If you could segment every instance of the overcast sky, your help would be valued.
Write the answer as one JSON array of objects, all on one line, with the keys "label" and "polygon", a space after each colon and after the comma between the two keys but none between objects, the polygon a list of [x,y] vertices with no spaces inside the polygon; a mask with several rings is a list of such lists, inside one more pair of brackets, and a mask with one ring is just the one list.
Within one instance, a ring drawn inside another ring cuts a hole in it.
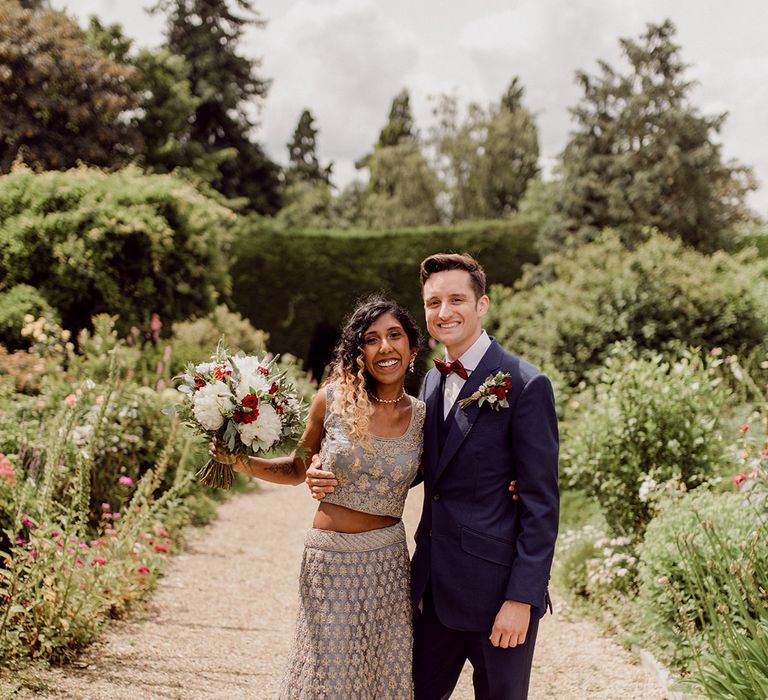
[{"label": "overcast sky", "polygon": [[[343,185],[355,175],[353,162],[370,149],[385,121],[393,95],[408,87],[418,127],[425,133],[431,121],[431,96],[453,91],[464,101],[497,101],[513,76],[519,74],[526,89],[525,103],[536,115],[544,168],[548,169],[566,144],[571,126],[568,110],[581,97],[573,76],[578,68],[594,74],[598,58],[620,67],[618,37],[637,37],[649,22],[659,23],[669,16],[677,26],[683,58],[690,66],[688,77],[698,82],[692,97],[703,114],[730,113],[721,134],[724,156],[753,167],[761,186],[749,202],[763,216],[768,215],[768,40],[768,2],[760,0],[586,0],[424,0],[254,0],[254,6],[268,22],[266,28],[249,31],[242,50],[263,60],[261,75],[274,81],[261,113],[257,137],[274,160],[285,163],[289,139],[303,108],[310,107],[319,129],[319,152],[323,162],[334,161],[335,183]],[[109,22],[120,22],[139,45],[153,46],[162,42],[162,18],[142,11],[155,0],[53,0],[53,4],[84,21],[92,13]]]}]

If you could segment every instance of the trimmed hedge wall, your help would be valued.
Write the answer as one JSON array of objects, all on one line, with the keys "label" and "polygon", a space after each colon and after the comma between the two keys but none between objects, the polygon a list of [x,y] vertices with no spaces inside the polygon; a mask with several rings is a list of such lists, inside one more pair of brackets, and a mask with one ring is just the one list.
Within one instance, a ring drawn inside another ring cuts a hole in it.
[{"label": "trimmed hedge wall", "polygon": [[329,230],[286,233],[277,229],[269,221],[246,219],[240,224],[233,248],[232,300],[235,307],[257,327],[270,332],[270,349],[279,352],[290,352],[302,358],[317,376],[327,358],[339,328],[359,297],[378,291],[389,295],[409,310],[424,330],[423,309],[418,278],[419,263],[424,257],[437,252],[468,252],[477,258],[485,268],[489,282],[511,286],[520,275],[524,264],[539,262],[535,247],[539,223],[528,217],[520,216],[511,219],[468,223],[452,227],[422,227],[382,232]]}]

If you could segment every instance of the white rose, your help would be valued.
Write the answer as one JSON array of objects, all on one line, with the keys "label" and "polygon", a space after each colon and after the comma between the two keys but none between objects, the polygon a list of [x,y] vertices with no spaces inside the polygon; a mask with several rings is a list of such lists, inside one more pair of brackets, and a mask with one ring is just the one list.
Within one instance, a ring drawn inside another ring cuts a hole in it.
[{"label": "white rose", "polygon": [[278,440],[282,431],[282,426],[279,415],[271,405],[266,403],[259,403],[259,416],[256,421],[249,424],[243,423],[237,425],[241,440],[245,446],[264,451],[269,450]]},{"label": "white rose", "polygon": [[219,429],[223,424],[226,416],[232,413],[236,409],[228,387],[224,382],[218,381],[214,383],[206,385],[196,392],[193,399],[193,412],[198,422],[207,430],[213,431]]}]

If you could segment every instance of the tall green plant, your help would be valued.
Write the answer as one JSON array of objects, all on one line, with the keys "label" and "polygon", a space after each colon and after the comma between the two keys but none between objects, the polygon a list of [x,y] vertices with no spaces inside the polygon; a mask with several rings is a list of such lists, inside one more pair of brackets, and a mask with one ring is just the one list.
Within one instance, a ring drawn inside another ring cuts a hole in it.
[{"label": "tall green plant", "polygon": [[630,346],[617,346],[605,365],[594,391],[594,399],[565,429],[563,442],[562,470],[568,481],[597,499],[609,526],[617,534],[641,536],[655,512],[658,491],[668,489],[690,489],[701,485],[718,472],[724,460],[724,450],[719,430],[719,414],[725,398],[718,379],[700,356],[694,354],[673,364],[659,355],[644,359],[635,357]]}]

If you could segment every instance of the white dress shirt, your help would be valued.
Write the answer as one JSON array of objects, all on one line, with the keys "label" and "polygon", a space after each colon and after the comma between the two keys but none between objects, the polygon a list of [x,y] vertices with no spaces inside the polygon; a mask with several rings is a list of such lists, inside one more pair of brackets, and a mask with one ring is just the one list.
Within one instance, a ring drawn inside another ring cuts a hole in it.
[{"label": "white dress shirt", "polygon": [[[484,330],[475,342],[458,358],[469,374],[474,371],[480,361],[487,351],[491,344],[491,340]],[[445,380],[443,399],[444,405],[444,418],[446,418],[466,381],[453,371]],[[446,361],[450,361],[446,352]]]}]

